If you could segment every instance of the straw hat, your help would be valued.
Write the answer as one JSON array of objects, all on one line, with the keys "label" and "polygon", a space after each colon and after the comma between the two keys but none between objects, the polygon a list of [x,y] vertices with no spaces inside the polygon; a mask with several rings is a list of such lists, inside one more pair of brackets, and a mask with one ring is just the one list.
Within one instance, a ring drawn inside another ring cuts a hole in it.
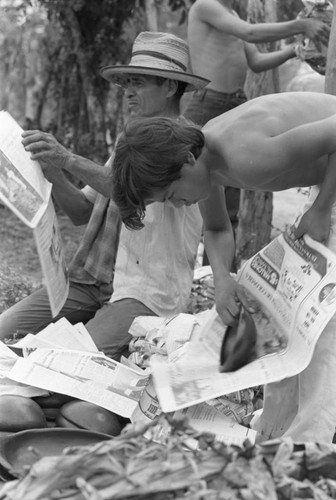
[{"label": "straw hat", "polygon": [[138,35],[133,44],[131,60],[128,65],[112,65],[101,68],[100,73],[103,78],[116,84],[122,85],[129,76],[138,74],[163,77],[188,83],[185,91],[189,91],[205,87],[210,81],[187,72],[189,59],[188,45],[184,40],[168,33],[156,32],[143,32]]}]

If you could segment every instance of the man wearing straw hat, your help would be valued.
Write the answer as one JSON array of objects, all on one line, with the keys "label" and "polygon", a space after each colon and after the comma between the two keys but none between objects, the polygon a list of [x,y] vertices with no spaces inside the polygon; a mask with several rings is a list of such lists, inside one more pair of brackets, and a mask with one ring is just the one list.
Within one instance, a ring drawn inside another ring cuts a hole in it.
[{"label": "man wearing straw hat", "polygon": [[[71,323],[84,322],[97,346],[111,357],[118,360],[122,354],[127,354],[130,337],[128,331],[134,317],[149,315],[171,316],[186,310],[192,284],[193,272],[202,226],[202,221],[198,207],[185,207],[177,209],[167,204],[155,203],[148,208],[144,231],[134,233],[120,226],[119,214],[114,203],[109,199],[111,188],[110,169],[112,157],[105,168],[72,153],[59,144],[52,135],[36,130],[23,132],[23,143],[34,159],[39,161],[47,177],[53,184],[53,195],[58,203],[76,225],[87,224],[80,246],[70,266],[70,290],[68,298],[57,318],[52,318],[46,291],[44,287],[0,315],[0,338],[5,338],[16,332],[25,333],[31,332],[36,333],[53,321],[65,316]],[[124,87],[126,104],[129,120],[134,117],[163,115],[178,118],[180,99],[184,92],[204,87],[209,81],[188,73],[188,46],[184,40],[167,33],[143,32],[134,41],[130,64],[121,66],[109,66],[102,68],[101,74],[105,79]],[[88,185],[80,190],[70,183],[64,174],[64,169],[83,180]]]}]

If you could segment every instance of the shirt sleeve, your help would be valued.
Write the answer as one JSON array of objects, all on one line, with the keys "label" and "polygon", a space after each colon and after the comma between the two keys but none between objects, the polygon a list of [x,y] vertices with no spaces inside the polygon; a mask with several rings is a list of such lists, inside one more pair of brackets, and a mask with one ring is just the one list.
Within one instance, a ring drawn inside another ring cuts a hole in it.
[{"label": "shirt sleeve", "polygon": [[81,189],[82,192],[87,199],[88,199],[93,205],[95,201],[98,194],[98,192],[88,185],[85,186],[85,187]]}]

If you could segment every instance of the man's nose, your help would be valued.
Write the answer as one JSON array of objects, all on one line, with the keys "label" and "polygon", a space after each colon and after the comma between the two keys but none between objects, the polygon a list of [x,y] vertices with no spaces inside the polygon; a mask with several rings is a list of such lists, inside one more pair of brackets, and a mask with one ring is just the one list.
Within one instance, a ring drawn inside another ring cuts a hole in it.
[{"label": "man's nose", "polygon": [[128,84],[126,88],[125,87],[125,91],[124,94],[126,98],[128,98],[134,95],[134,87],[130,84]]}]

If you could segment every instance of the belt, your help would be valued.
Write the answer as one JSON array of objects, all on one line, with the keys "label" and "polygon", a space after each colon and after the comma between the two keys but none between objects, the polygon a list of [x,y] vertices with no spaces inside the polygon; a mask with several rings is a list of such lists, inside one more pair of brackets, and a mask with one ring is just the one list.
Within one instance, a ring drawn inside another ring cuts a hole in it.
[{"label": "belt", "polygon": [[195,91],[196,94],[202,98],[204,98],[208,93],[208,95],[219,96],[226,98],[237,97],[246,98],[246,95],[243,89],[237,89],[235,92],[231,93],[226,93],[207,88],[203,88],[205,89],[200,89]]}]

